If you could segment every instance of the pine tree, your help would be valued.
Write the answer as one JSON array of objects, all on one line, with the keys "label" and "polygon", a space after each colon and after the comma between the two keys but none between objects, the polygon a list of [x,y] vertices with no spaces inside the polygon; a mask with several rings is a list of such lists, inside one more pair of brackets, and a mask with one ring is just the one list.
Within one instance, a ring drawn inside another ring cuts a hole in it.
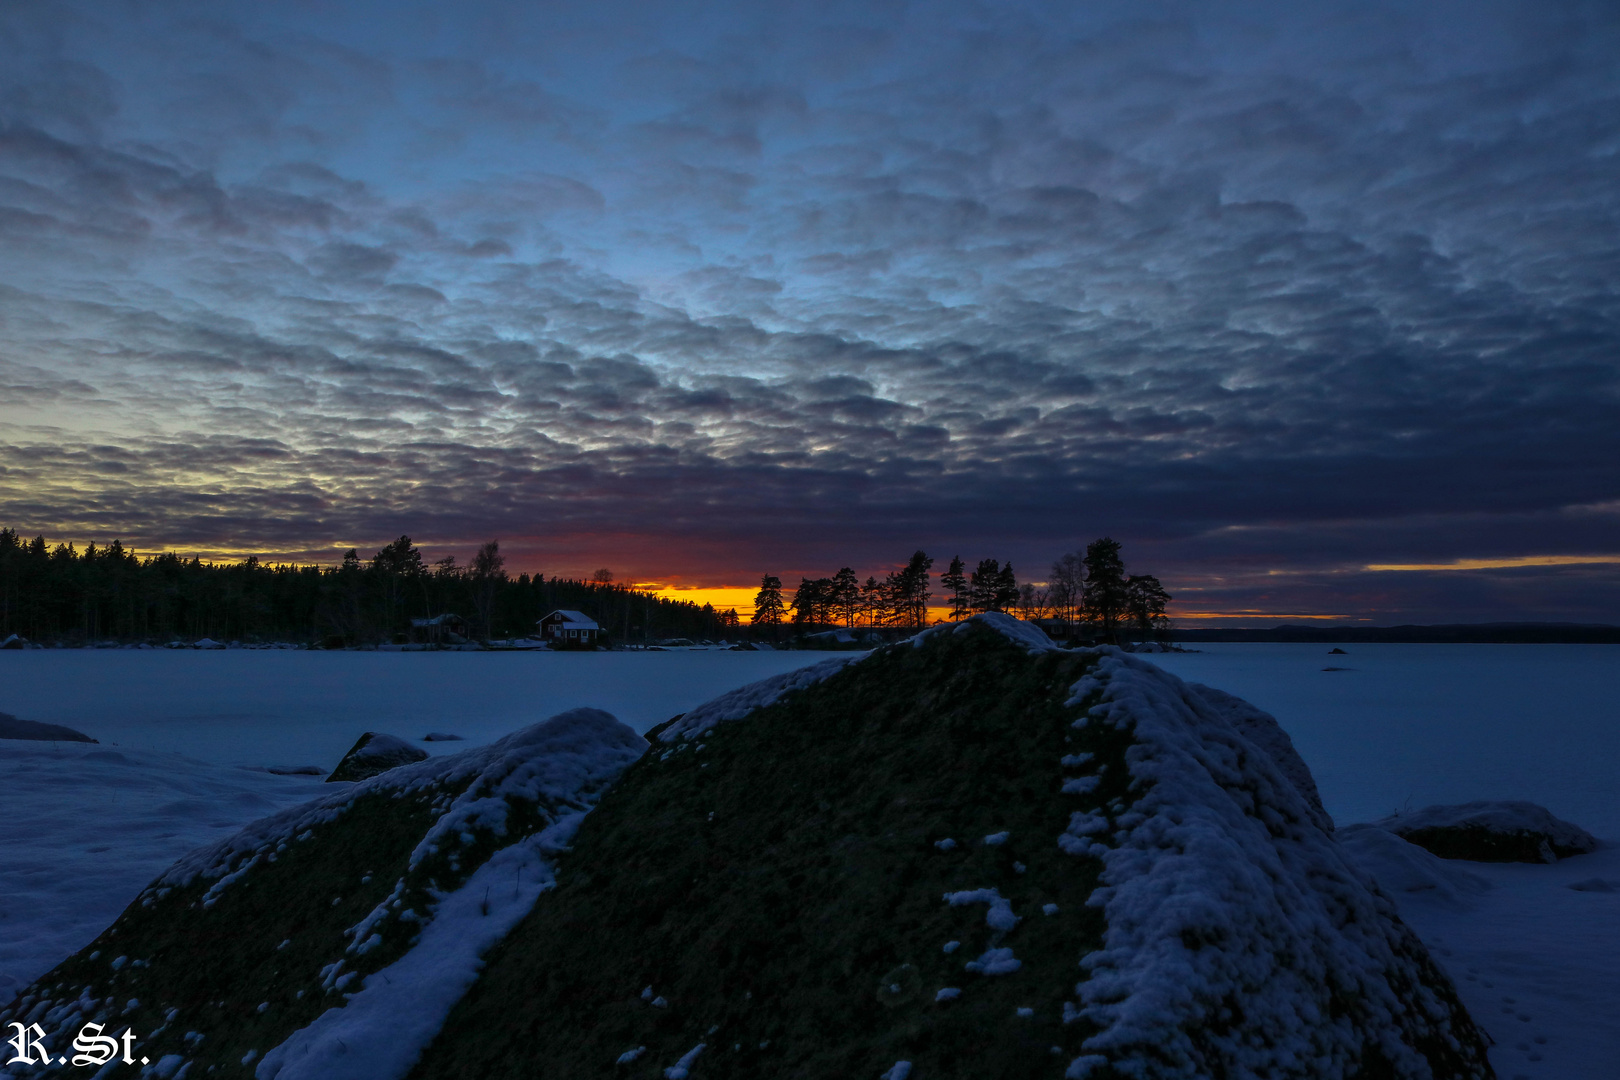
[{"label": "pine tree", "polygon": [[1006,611],[1015,606],[1019,598],[1019,586],[1010,560],[998,573],[995,580],[994,595],[994,610]]},{"label": "pine tree", "polygon": [[999,561],[995,559],[982,559],[970,576],[967,596],[969,609],[976,613],[980,613],[997,610],[997,589],[1000,583],[1002,570]]},{"label": "pine tree", "polygon": [[1169,619],[1165,612],[1166,604],[1171,598],[1154,575],[1131,575],[1126,582],[1126,606],[1133,628],[1145,635],[1160,636],[1169,629]]},{"label": "pine tree", "polygon": [[793,622],[799,627],[812,627],[826,621],[827,599],[826,595],[830,583],[829,579],[823,578],[813,580],[802,578],[791,604],[793,611]]},{"label": "pine tree", "polygon": [[762,576],[760,588],[755,597],[755,609],[750,623],[755,626],[770,627],[773,637],[782,621],[785,610],[781,590],[781,578],[768,574]]},{"label": "pine tree", "polygon": [[948,592],[951,598],[951,617],[953,621],[958,620],[966,613],[967,605],[966,590],[969,582],[964,572],[964,565],[959,556],[954,556],[945,574],[941,576],[940,583]]},{"label": "pine tree", "polygon": [[890,606],[888,588],[874,576],[869,576],[861,590],[860,600],[862,611],[866,616],[868,624],[874,627],[885,625],[890,621]]},{"label": "pine tree", "polygon": [[1112,641],[1116,639],[1121,620],[1127,613],[1128,596],[1124,566],[1120,554],[1121,544],[1105,536],[1089,544],[1083,561],[1086,568],[1086,577],[1083,588],[1083,607],[1085,618],[1099,627],[1105,640]]},{"label": "pine tree", "polygon": [[901,620],[911,626],[921,627],[927,624],[927,603],[931,594],[929,588],[930,570],[934,561],[924,552],[918,549],[911,557],[907,565],[896,577],[897,594],[895,605],[901,616]]},{"label": "pine tree", "polygon": [[860,610],[861,601],[859,580],[851,568],[845,567],[840,569],[831,581],[829,591],[829,602],[834,614],[843,621],[846,627],[853,627]]}]

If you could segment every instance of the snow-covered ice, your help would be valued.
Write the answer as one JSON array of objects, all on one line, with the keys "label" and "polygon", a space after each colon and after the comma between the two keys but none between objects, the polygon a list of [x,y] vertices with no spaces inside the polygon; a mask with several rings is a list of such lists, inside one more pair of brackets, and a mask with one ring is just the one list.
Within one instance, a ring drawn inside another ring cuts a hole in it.
[{"label": "snow-covered ice", "polygon": [[1620,798],[1613,775],[1620,754],[1620,645],[1521,645],[1349,644],[1347,656],[1331,658],[1349,670],[1324,673],[1329,645],[1199,643],[1200,653],[1153,654],[1151,662],[1182,677],[1219,688],[1275,716],[1312,772],[1326,810],[1340,823],[1373,821],[1400,810],[1481,800],[1529,800],[1603,838],[1620,838]]},{"label": "snow-covered ice", "polygon": [[827,654],[814,652],[399,653],[250,650],[32,650],[0,652],[0,710],[26,720],[69,725],[109,746],[175,751],[218,764],[319,763],[331,769],[364,730],[386,731],[415,738],[427,732],[454,732],[466,742],[419,742],[431,754],[456,753],[574,707],[608,710],[639,733],[740,686],[823,662]]},{"label": "snow-covered ice", "polygon": [[6,826],[0,841],[0,1003],[103,931],[150,880],[190,851],[228,835],[252,821],[322,794],[321,776],[287,776],[199,761],[177,753],[78,743],[0,741],[0,807]]}]

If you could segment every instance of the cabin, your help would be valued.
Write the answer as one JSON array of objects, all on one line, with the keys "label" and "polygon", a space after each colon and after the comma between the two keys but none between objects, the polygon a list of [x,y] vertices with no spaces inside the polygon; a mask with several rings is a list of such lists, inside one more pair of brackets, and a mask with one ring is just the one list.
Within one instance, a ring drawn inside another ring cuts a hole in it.
[{"label": "cabin", "polygon": [[558,644],[583,646],[595,644],[601,631],[599,625],[583,613],[572,610],[558,609],[537,621],[538,633],[542,640]]},{"label": "cabin", "polygon": [[433,644],[461,644],[466,642],[467,622],[459,615],[449,613],[427,618],[414,617],[410,620],[413,638],[418,641]]}]

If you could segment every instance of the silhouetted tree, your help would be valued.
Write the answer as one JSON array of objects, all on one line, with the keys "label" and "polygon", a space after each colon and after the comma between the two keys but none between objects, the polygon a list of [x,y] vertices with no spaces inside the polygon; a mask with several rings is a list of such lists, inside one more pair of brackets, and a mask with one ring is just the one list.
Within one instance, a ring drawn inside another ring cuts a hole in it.
[{"label": "silhouetted tree", "polygon": [[941,576],[940,583],[950,596],[951,604],[951,617],[953,621],[958,620],[966,613],[968,606],[967,595],[968,579],[964,571],[965,567],[959,556],[954,556],[945,574]]},{"label": "silhouetted tree", "polygon": [[755,608],[750,624],[759,627],[768,627],[774,639],[782,622],[785,610],[781,590],[781,578],[768,574],[762,576],[760,588],[755,597]]},{"label": "silhouetted tree", "polygon": [[826,621],[825,616],[830,580],[825,577],[813,580],[801,577],[801,581],[792,600],[793,618],[795,625],[806,628],[811,628]]},{"label": "silhouetted tree", "polygon": [[1096,625],[1104,639],[1111,641],[1116,640],[1120,622],[1127,612],[1128,596],[1124,566],[1120,553],[1121,544],[1105,536],[1088,544],[1084,561],[1086,576],[1083,589],[1083,614],[1086,619]]},{"label": "silhouetted tree", "polygon": [[894,606],[906,626],[922,627],[927,625],[927,606],[930,595],[930,570],[934,561],[924,552],[918,549],[911,557],[906,567],[898,573],[895,583]]},{"label": "silhouetted tree", "polygon": [[869,626],[876,627],[886,625],[891,621],[891,606],[888,587],[874,576],[869,576],[866,582],[861,586],[860,595],[861,610]]},{"label": "silhouetted tree", "polygon": [[476,624],[482,632],[482,640],[491,638],[496,598],[501,586],[507,579],[504,569],[505,559],[500,553],[498,541],[491,540],[480,547],[466,573],[466,577],[472,587],[472,600],[476,613]]},{"label": "silhouetted tree", "polygon": [[1154,575],[1131,575],[1126,582],[1126,606],[1132,626],[1145,635],[1163,636],[1169,627],[1169,619],[1165,611],[1167,603],[1172,599]]},{"label": "silhouetted tree", "polygon": [[832,613],[848,627],[853,627],[860,612],[860,588],[859,581],[852,569],[847,566],[839,570],[831,580],[828,597]]},{"label": "silhouetted tree", "polygon": [[999,609],[997,599],[1001,578],[1001,566],[998,559],[982,559],[970,575],[968,591],[968,605],[973,612],[980,613]]},{"label": "silhouetted tree", "polygon": [[1048,591],[1054,617],[1068,624],[1076,620],[1083,602],[1085,570],[1082,555],[1071,551],[1059,557],[1052,565],[1049,576]]}]

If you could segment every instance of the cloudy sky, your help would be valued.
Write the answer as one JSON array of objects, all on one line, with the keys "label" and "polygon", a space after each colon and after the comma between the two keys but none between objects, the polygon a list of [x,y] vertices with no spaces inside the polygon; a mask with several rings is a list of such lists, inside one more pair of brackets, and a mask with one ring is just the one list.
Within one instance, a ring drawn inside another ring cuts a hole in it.
[{"label": "cloudy sky", "polygon": [[140,549],[327,559],[408,533],[435,556],[499,537],[515,568],[707,587],[892,566],[912,552],[1011,559],[1024,579],[1098,534],[1123,540],[1129,568],[1157,572],[1183,615],[1330,616],[1377,621],[1620,620],[1620,6],[1600,2],[936,3],[142,3],[0,1],[0,525],[53,539],[122,539]]}]

